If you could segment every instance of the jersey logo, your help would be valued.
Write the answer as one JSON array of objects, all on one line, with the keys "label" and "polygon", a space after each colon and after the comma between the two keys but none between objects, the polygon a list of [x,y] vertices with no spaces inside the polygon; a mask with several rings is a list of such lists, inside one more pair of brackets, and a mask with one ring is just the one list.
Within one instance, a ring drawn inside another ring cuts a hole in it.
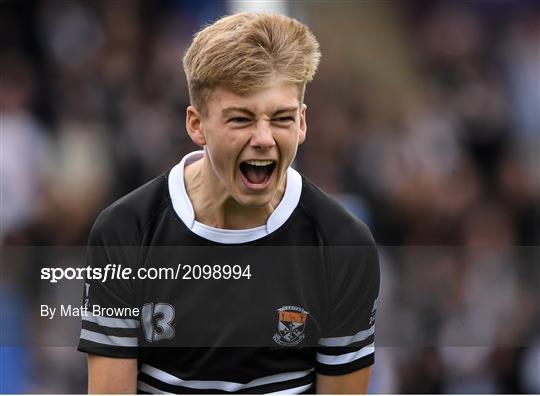
[{"label": "jersey logo", "polygon": [[277,344],[284,346],[297,346],[305,337],[304,331],[309,313],[303,309],[295,306],[283,306],[277,310],[278,314],[278,331],[274,334],[273,339]]}]

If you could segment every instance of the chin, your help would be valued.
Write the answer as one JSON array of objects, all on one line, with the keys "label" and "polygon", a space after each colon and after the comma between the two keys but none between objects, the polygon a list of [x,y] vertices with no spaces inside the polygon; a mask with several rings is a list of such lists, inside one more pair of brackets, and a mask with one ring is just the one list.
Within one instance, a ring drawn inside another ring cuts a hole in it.
[{"label": "chin", "polygon": [[268,206],[271,202],[273,194],[266,194],[262,195],[258,195],[242,194],[239,196],[235,197],[235,199],[240,206],[251,208],[262,208]]}]

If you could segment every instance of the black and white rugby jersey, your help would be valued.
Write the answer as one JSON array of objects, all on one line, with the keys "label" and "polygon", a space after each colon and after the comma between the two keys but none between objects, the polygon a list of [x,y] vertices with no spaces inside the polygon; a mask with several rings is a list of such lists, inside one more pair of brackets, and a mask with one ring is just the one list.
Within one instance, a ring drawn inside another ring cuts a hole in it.
[{"label": "black and white rugby jersey", "polygon": [[[100,355],[138,359],[138,393],[314,393],[316,373],[340,376],[371,365],[374,361],[374,323],[379,287],[379,268],[376,247],[367,227],[292,168],[288,168],[286,190],[281,201],[264,226],[243,230],[228,230],[213,228],[197,222],[185,188],[183,174],[184,166],[201,158],[203,152],[193,152],[168,172],[127,195],[103,211],[96,221],[89,238],[88,263],[92,268],[103,268],[116,264],[133,270],[129,279],[86,279],[84,296],[89,315],[83,316],[79,350]],[[151,269],[171,268],[168,279],[143,279],[142,274],[150,275]]]}]

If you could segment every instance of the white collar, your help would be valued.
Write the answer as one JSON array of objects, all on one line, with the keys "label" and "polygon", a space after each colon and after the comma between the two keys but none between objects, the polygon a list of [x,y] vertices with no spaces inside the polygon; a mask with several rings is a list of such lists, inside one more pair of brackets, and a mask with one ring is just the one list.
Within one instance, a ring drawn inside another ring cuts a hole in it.
[{"label": "white collar", "polygon": [[301,176],[297,171],[290,167],[287,170],[287,179],[285,192],[282,199],[276,208],[269,217],[266,224],[258,227],[238,230],[222,229],[208,226],[195,220],[195,216],[192,204],[186,191],[184,179],[184,167],[202,158],[205,152],[201,151],[196,151],[186,155],[181,161],[170,170],[168,181],[168,186],[173,208],[178,216],[182,221],[191,231],[200,236],[211,241],[226,244],[236,244],[250,242],[261,238],[273,232],[283,225],[289,218],[299,203],[302,189],[302,180]]}]

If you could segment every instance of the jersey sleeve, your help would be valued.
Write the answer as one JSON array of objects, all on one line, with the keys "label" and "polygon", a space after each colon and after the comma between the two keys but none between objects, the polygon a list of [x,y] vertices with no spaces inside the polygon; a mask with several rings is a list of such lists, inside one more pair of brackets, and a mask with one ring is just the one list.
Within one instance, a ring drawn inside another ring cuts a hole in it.
[{"label": "jersey sleeve", "polygon": [[344,375],[369,366],[374,363],[374,346],[375,318],[379,289],[379,264],[377,250],[373,242],[373,245],[355,246],[339,246],[329,247],[328,257],[331,262],[331,268],[329,272],[329,287],[330,303],[328,316],[323,329],[323,334],[318,343],[316,372],[325,375]]},{"label": "jersey sleeve", "polygon": [[[112,265],[120,265],[124,268],[130,268],[133,273],[137,258],[137,248],[129,236],[130,232],[128,224],[122,225],[117,223],[119,219],[104,213],[98,217],[90,234],[87,252],[87,264],[93,271],[86,277],[84,287],[83,306],[87,308],[86,315],[83,315],[78,350],[83,352],[112,357],[127,358],[136,358],[138,353],[138,346],[139,318],[136,314],[137,302],[136,290],[133,283],[133,279],[112,279]],[[102,274],[96,277],[98,271]]]}]

